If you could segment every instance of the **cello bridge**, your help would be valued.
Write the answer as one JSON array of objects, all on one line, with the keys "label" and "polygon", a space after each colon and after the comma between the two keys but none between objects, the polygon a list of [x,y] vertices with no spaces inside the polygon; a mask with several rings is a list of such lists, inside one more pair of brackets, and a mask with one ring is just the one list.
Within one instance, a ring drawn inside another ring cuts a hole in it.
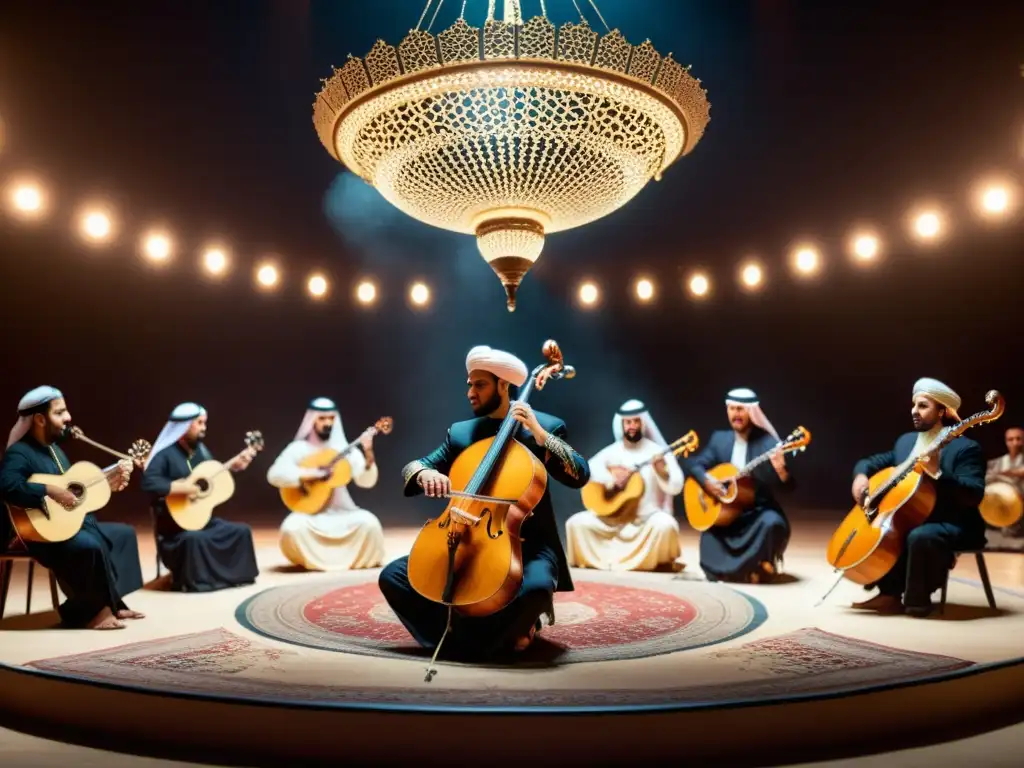
[{"label": "cello bridge", "polygon": [[475,525],[480,522],[481,518],[472,515],[458,507],[452,507],[450,511],[455,522],[466,525]]}]

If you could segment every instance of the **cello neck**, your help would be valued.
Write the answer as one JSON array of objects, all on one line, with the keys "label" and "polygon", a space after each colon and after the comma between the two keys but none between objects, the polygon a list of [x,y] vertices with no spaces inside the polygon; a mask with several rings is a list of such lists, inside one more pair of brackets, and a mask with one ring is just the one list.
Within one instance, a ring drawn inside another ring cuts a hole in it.
[{"label": "cello neck", "polygon": [[514,437],[520,425],[511,415],[511,405],[516,402],[527,403],[534,388],[534,383],[537,376],[546,367],[542,365],[537,367],[532,373],[516,400],[509,399],[509,408],[495,437],[492,444],[465,489],[466,493],[479,494],[489,479],[491,474],[509,441]]}]

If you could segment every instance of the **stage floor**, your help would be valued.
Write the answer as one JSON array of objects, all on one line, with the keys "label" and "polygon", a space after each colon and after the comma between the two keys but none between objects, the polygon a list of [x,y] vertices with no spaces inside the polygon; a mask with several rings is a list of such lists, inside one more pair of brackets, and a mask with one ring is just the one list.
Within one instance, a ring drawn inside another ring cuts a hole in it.
[{"label": "stage floor", "polygon": [[[277,547],[276,529],[255,531],[261,575],[254,586],[196,595],[167,592],[166,577],[129,597],[128,605],[148,615],[119,631],[97,632],[57,630],[44,571],[37,569],[32,615],[24,616],[24,565],[15,574],[0,634],[0,661],[13,666],[117,686],[236,699],[310,705],[410,706],[430,711],[490,708],[589,710],[593,708],[696,707],[838,695],[930,680],[1021,656],[1024,627],[1024,554],[993,554],[986,557],[998,605],[995,613],[988,607],[972,557],[961,560],[951,577],[945,612],[925,620],[852,611],[848,605],[867,593],[844,581],[820,607],[815,605],[834,580],[822,554],[832,526],[796,522],[782,583],[759,585],[707,584],[696,565],[696,536],[683,531],[685,570],[682,574],[574,571],[577,592],[558,595],[555,625],[545,629],[534,649],[514,665],[474,666],[442,663],[432,683],[423,682],[427,658],[415,648],[375,588],[378,570],[331,574],[298,572],[288,566]],[[387,533],[387,560],[407,553],[416,531],[400,530]],[[146,579],[156,577],[152,537],[144,533],[139,540]]]}]

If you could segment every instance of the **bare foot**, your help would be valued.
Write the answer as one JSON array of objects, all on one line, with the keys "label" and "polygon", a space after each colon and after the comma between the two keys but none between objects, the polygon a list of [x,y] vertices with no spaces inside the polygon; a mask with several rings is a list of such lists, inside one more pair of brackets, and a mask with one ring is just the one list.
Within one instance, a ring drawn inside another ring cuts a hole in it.
[{"label": "bare foot", "polygon": [[898,597],[887,595],[879,594],[865,601],[853,603],[851,607],[855,609],[864,610],[872,610],[881,613],[902,613],[903,609],[902,601]]},{"label": "bare foot", "polygon": [[763,561],[760,565],[762,570],[769,575],[774,575],[776,572],[775,566],[771,562],[767,561]]},{"label": "bare foot", "polygon": [[129,609],[120,609],[116,615],[118,619],[144,619],[146,614]]},{"label": "bare foot", "polygon": [[89,629],[102,630],[122,629],[126,626],[120,622],[113,614],[109,608],[105,607],[85,626]]},{"label": "bare foot", "polygon": [[672,572],[677,573],[682,572],[686,567],[686,563],[681,560],[682,559],[677,559],[670,564]]},{"label": "bare foot", "polygon": [[520,652],[524,651],[531,645],[536,633],[536,626],[530,628],[528,635],[518,639],[515,645],[515,651]]}]

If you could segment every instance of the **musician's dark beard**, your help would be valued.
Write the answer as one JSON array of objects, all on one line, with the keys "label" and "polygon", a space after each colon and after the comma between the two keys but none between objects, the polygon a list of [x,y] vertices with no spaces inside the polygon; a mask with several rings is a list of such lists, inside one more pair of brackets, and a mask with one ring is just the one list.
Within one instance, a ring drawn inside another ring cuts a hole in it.
[{"label": "musician's dark beard", "polygon": [[331,435],[333,428],[333,424],[332,426],[328,426],[320,430],[315,431],[316,436],[322,441],[328,441]]},{"label": "musician's dark beard", "polygon": [[486,402],[473,409],[474,415],[478,417],[487,415],[498,409],[501,405],[502,399],[500,393],[495,391],[494,395]]},{"label": "musician's dark beard", "polygon": [[633,443],[637,443],[641,441],[644,436],[642,430],[638,430],[634,433],[630,433],[628,432],[624,434],[626,440]]},{"label": "musician's dark beard", "polygon": [[70,438],[70,432],[71,426],[70,424],[61,428],[61,429],[51,436],[50,444],[56,444],[62,443]]}]

